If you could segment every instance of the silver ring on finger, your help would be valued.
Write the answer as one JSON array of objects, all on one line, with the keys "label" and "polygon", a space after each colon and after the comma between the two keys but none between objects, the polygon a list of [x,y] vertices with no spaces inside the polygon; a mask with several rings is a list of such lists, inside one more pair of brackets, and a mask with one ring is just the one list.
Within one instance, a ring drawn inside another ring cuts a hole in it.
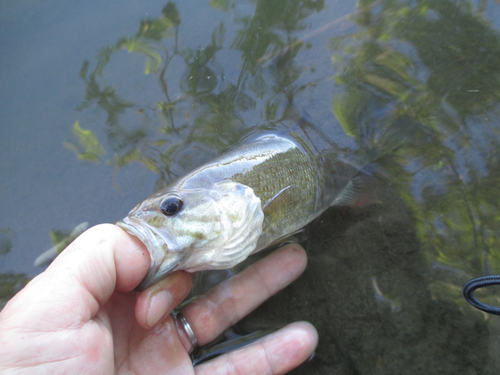
[{"label": "silver ring on finger", "polygon": [[181,312],[172,312],[171,314],[173,318],[179,321],[183,329],[190,341],[191,345],[191,350],[188,350],[190,354],[194,349],[198,347],[198,341],[195,335],[191,326]]}]

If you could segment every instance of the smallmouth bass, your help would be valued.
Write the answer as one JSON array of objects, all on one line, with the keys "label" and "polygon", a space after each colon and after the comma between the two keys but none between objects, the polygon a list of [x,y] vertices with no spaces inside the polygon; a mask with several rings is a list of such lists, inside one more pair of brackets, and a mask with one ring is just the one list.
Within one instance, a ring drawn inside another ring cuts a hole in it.
[{"label": "smallmouth bass", "polygon": [[231,268],[253,254],[295,233],[332,205],[362,206],[373,202],[373,192],[367,183],[367,176],[347,160],[345,153],[339,149],[317,150],[296,133],[292,132],[286,135],[265,135],[251,142],[244,144],[201,166],[146,199],[135,207],[118,225],[141,240],[149,250],[152,262],[149,272],[137,290],[145,289],[176,270],[185,270],[191,272]]}]

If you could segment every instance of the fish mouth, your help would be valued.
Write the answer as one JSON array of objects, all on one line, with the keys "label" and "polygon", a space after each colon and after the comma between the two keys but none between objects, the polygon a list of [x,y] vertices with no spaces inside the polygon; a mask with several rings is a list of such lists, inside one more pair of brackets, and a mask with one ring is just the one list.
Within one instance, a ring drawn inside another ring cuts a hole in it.
[{"label": "fish mouth", "polygon": [[135,291],[141,291],[156,283],[165,277],[177,270],[179,265],[179,261],[169,255],[167,244],[161,236],[157,235],[147,226],[141,223],[135,223],[127,217],[122,220],[117,221],[116,225],[123,229],[128,233],[138,238],[147,248],[151,258],[151,265],[149,270],[142,282],[135,288]]},{"label": "fish mouth", "polygon": [[130,234],[131,234],[141,240],[148,249],[149,251],[149,244],[150,240],[149,239],[152,234],[150,229],[144,228],[141,224],[134,225],[129,218],[124,218],[123,220],[119,220],[114,224],[123,229]]}]

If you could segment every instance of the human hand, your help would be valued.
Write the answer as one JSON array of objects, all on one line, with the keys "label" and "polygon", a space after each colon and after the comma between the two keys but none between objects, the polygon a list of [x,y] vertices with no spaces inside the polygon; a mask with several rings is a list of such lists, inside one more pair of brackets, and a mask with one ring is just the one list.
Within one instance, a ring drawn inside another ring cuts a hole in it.
[{"label": "human hand", "polygon": [[[184,330],[169,313],[187,294],[191,287],[191,275],[185,272],[176,272],[155,285],[139,293],[132,291],[145,276],[150,265],[150,256],[142,243],[116,226],[106,224],[91,228],[74,241],[44,272],[35,278],[8,303],[0,314],[0,372],[67,374],[87,373],[100,374],[118,373],[217,374],[280,374],[291,370],[310,356],[317,344],[317,333],[313,326],[305,322],[294,323],[248,346],[223,355],[193,368],[188,353],[191,349],[191,343]],[[306,267],[305,251],[297,245],[290,245],[280,249],[214,288],[205,295],[184,307],[182,312],[201,346],[208,343],[272,295],[296,279]]]}]

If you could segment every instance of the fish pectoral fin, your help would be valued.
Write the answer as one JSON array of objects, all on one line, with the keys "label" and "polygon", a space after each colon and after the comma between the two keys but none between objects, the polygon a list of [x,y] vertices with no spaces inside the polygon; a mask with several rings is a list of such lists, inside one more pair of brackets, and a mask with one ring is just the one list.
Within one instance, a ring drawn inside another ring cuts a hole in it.
[{"label": "fish pectoral fin", "polygon": [[363,172],[359,172],[347,185],[340,195],[335,199],[332,205],[356,207],[364,207],[373,204],[378,200],[374,186],[373,177],[368,175]]},{"label": "fish pectoral fin", "polygon": [[292,194],[295,188],[296,189],[295,185],[291,185],[286,187],[281,190],[264,204],[263,211],[265,215],[267,215],[277,210],[278,207],[282,206],[286,206],[286,201],[293,198]]}]

